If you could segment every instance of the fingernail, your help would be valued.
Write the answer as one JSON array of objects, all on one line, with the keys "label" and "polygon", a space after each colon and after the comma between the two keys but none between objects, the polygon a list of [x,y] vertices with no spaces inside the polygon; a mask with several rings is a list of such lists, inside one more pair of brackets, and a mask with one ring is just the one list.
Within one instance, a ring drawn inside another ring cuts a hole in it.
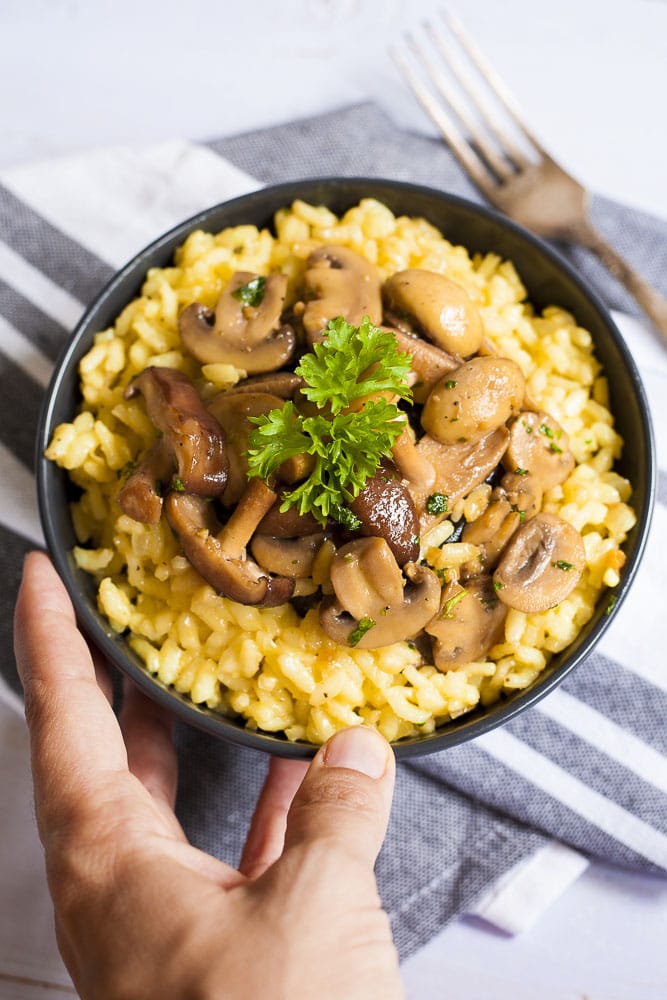
[{"label": "fingernail", "polygon": [[352,769],[375,779],[382,777],[386,771],[390,751],[387,742],[375,731],[366,727],[354,727],[339,732],[332,737],[325,747],[323,761],[326,766]]}]

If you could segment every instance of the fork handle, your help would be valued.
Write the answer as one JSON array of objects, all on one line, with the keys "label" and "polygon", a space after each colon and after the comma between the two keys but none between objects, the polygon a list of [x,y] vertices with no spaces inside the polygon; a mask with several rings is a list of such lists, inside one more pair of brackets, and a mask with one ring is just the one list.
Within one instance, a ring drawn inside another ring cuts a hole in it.
[{"label": "fork handle", "polygon": [[576,240],[594,252],[611,273],[618,279],[633,296],[650,319],[664,342],[667,346],[667,299],[640,276],[612,246],[589,224],[576,232]]}]

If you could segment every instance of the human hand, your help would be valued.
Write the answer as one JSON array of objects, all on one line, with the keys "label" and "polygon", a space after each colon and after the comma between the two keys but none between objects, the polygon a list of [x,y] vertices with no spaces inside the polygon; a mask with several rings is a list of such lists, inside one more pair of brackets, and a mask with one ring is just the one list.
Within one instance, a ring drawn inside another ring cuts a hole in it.
[{"label": "human hand", "polygon": [[274,759],[256,809],[239,871],[189,845],[173,812],[177,768],[169,717],[136,689],[129,686],[119,722],[108,701],[108,677],[76,627],[74,612],[62,583],[45,555],[35,552],[27,558],[15,616],[16,657],[24,689],[31,744],[37,822],[45,851],[47,875],[54,906],[59,947],[82,1000],[142,1000],[146,998],[241,998],[270,996],[276,1000],[393,1000],[403,995],[388,920],[380,905],[372,869],[388,822],[394,778],[394,757],[384,739],[369,729],[350,729],[334,736],[309,765]]}]

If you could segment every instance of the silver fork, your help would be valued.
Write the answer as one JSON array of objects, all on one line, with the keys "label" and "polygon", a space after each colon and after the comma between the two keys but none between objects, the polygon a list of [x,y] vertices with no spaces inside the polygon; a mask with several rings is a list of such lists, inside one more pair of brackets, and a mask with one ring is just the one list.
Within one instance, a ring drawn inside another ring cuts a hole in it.
[{"label": "silver fork", "polygon": [[[604,239],[591,224],[589,216],[589,192],[554,160],[524,123],[513,96],[457,18],[452,14],[440,12],[448,31],[447,37],[434,24],[424,24],[431,45],[420,44],[412,35],[405,36],[412,58],[393,48],[392,54],[402,74],[467,173],[489,202],[538,235],[585,246],[594,252],[609,270],[635,298],[667,344],[667,300],[641,277]],[[499,105],[521,135],[521,146],[499,121]]]}]

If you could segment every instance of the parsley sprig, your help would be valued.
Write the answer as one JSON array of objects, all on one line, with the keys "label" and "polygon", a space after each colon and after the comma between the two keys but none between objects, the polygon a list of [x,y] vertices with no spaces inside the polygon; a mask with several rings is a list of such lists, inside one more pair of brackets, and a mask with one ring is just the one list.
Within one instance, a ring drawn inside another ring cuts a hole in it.
[{"label": "parsley sprig", "polygon": [[315,464],[308,478],[283,495],[282,511],[295,506],[301,514],[310,512],[323,526],[330,516],[348,525],[354,517],[347,507],[378,468],[383,457],[389,457],[395,442],[405,426],[405,418],[397,406],[382,397],[367,399],[356,409],[349,408],[362,398],[387,392],[406,400],[411,400],[411,391],[405,380],[410,368],[410,356],[399,352],[393,335],[374,327],[366,316],[358,329],[339,318],[328,323],[322,342],[314,345],[312,353],[305,355],[295,370],[306,383],[300,392],[321,411],[313,415],[304,415],[291,401],[265,415],[250,419],[257,425],[250,436],[248,455],[249,476],[267,480],[288,458],[305,453],[315,457]]}]

